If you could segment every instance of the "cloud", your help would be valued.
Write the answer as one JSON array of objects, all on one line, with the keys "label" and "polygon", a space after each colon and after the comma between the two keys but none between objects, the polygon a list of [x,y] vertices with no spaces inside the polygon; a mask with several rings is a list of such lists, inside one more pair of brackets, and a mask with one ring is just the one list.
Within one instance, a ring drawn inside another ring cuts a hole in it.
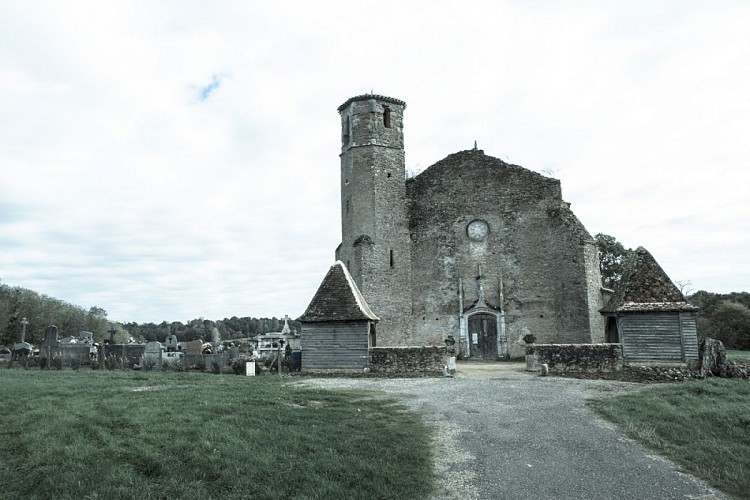
[{"label": "cloud", "polygon": [[207,11],[199,2],[170,4],[73,2],[54,4],[17,3],[0,6],[0,114],[8,119],[0,120],[0,276],[4,283],[28,287],[75,304],[104,307],[114,320],[157,321],[198,317],[294,315],[302,313],[331,263],[339,237],[339,119],[336,108],[350,96],[373,91],[405,100],[406,167],[427,167],[451,153],[478,145],[485,152],[535,170],[556,169],[567,201],[591,233],[611,233],[628,246],[644,245],[675,279],[690,279],[697,290],[728,291],[750,287],[750,275],[738,249],[750,247],[745,217],[750,153],[743,135],[750,127],[750,69],[742,57],[750,51],[746,28],[750,5],[729,2],[716,5],[670,3],[656,12],[650,2],[592,2],[585,7],[518,2],[423,3],[381,2],[382,13],[398,9],[399,17],[384,17],[370,29],[355,28],[357,20],[370,19],[371,7],[322,1],[304,8],[296,3],[223,3]]}]

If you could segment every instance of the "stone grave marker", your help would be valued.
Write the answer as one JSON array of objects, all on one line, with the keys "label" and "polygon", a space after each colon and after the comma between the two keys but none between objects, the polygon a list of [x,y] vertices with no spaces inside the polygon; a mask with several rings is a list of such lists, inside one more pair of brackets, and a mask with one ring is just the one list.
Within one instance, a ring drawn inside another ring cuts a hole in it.
[{"label": "stone grave marker", "polygon": [[201,355],[203,351],[203,342],[197,339],[196,340],[190,341],[187,345],[187,355]]},{"label": "stone grave marker", "polygon": [[152,342],[148,342],[145,346],[144,359],[148,359],[158,361],[161,359],[162,349],[162,343],[154,341]]},{"label": "stone grave marker", "polygon": [[171,335],[166,338],[165,343],[166,351],[169,352],[175,352],[179,350],[178,347],[178,343],[179,345],[178,339],[176,335]]},{"label": "stone grave marker", "polygon": [[59,343],[58,332],[58,328],[52,324],[51,326],[47,327],[45,331],[44,340],[42,345],[46,348],[48,347],[53,348],[57,347]]}]

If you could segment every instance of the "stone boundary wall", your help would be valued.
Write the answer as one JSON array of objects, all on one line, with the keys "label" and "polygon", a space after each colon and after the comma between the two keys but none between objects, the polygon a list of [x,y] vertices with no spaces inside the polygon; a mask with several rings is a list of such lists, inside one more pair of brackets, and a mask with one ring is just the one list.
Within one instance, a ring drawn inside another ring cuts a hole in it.
[{"label": "stone boundary wall", "polygon": [[369,349],[369,367],[371,373],[394,375],[435,375],[442,374],[444,368],[448,363],[448,357],[447,346],[426,346],[424,347],[373,347]]},{"label": "stone boundary wall", "polygon": [[623,370],[622,344],[538,344],[533,346],[536,364],[539,366],[546,363],[551,373],[559,373],[572,371],[579,372],[607,372]]}]

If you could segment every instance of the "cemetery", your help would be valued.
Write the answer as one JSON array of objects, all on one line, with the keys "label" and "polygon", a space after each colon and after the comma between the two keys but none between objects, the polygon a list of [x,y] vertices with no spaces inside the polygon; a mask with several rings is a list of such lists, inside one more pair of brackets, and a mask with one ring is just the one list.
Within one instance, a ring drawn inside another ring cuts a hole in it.
[{"label": "cemetery", "polygon": [[237,339],[233,341],[210,343],[198,339],[180,343],[175,335],[168,335],[163,342],[154,341],[143,343],[136,342],[116,343],[112,340],[102,344],[94,342],[92,332],[81,331],[78,336],[59,337],[58,327],[52,325],[46,328],[42,345],[37,347],[25,341],[26,331],[26,318],[22,318],[23,329],[20,339],[7,354],[0,353],[0,362],[7,362],[8,366],[37,367],[44,369],[80,368],[85,367],[92,369],[118,369],[174,371],[210,371],[216,373],[230,372],[251,375],[266,373],[300,371],[300,348],[299,335],[290,329],[287,321],[282,332],[274,332],[246,339]]}]

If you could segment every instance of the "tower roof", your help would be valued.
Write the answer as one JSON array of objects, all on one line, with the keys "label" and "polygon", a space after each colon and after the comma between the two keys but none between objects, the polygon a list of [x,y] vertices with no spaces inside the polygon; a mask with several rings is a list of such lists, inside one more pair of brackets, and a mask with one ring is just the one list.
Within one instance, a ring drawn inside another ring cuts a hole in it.
[{"label": "tower roof", "polygon": [[698,310],[696,306],[689,304],[683,294],[674,284],[649,252],[644,247],[638,247],[630,257],[626,264],[621,280],[616,284],[612,298],[600,311],[601,313],[626,312],[661,311],[685,311]]},{"label": "tower roof", "polygon": [[346,267],[341,261],[337,261],[329,270],[305,312],[298,320],[303,322],[338,321],[355,321],[360,320],[379,321],[378,317],[372,312]]},{"label": "tower roof", "polygon": [[340,112],[343,110],[353,102],[360,101],[364,101],[373,99],[375,100],[387,102],[405,107],[406,107],[406,103],[398,99],[386,96],[375,94],[364,94],[356,96],[350,98],[341,105],[336,109]]}]

